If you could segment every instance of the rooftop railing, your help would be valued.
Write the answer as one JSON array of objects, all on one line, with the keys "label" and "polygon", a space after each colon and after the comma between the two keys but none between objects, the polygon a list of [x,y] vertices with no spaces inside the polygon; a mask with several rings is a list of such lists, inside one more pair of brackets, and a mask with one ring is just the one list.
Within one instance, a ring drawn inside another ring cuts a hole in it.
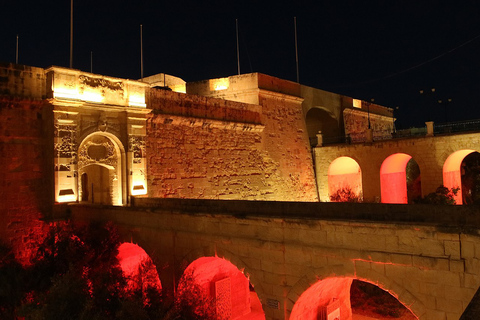
[{"label": "rooftop railing", "polygon": [[[312,147],[338,144],[350,144],[372,142],[368,140],[366,131],[359,133],[336,136],[326,136],[319,133],[316,138],[310,137],[310,144]],[[433,135],[437,135],[454,134],[464,132],[471,132],[480,131],[480,119],[473,120],[433,124]],[[380,141],[398,139],[412,138],[426,136],[428,135],[427,126],[424,127],[416,128],[401,129],[394,132],[386,131],[373,131],[373,141]]]}]

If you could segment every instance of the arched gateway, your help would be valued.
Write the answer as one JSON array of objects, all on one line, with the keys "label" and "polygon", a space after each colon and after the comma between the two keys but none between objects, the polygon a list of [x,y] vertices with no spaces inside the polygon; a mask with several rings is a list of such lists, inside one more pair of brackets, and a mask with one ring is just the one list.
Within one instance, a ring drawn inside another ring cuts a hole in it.
[{"label": "arched gateway", "polygon": [[66,68],[52,67],[47,72],[49,93],[53,107],[54,118],[55,202],[79,202],[115,205],[126,205],[129,201],[129,195],[147,195],[145,150],[146,116],[151,110],[146,109],[145,89],[150,85],[140,82],[101,76]]}]

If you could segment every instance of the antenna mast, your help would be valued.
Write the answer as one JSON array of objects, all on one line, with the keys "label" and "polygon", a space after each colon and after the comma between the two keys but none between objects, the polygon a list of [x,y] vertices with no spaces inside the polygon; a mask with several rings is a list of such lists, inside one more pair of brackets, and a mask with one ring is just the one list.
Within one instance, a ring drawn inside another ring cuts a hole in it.
[{"label": "antenna mast", "polygon": [[143,81],[143,26],[141,23],[140,28],[140,37],[141,53],[141,81]]},{"label": "antenna mast", "polygon": [[16,38],[16,61],[15,59],[16,63],[17,65],[18,63],[18,49],[19,37],[17,33]]},{"label": "antenna mast", "polygon": [[70,27],[70,62],[69,67],[72,68],[73,62],[73,0],[71,0],[71,4]]},{"label": "antenna mast", "polygon": [[239,46],[238,29],[238,19],[236,19],[236,36],[237,52],[237,63],[238,71],[238,75],[240,75],[240,67],[239,50]]},{"label": "antenna mast", "polygon": [[294,23],[295,39],[295,43],[296,61],[296,67],[297,79],[297,83],[299,83],[299,72],[298,57],[298,53],[297,36],[297,28],[296,17],[294,17]]}]

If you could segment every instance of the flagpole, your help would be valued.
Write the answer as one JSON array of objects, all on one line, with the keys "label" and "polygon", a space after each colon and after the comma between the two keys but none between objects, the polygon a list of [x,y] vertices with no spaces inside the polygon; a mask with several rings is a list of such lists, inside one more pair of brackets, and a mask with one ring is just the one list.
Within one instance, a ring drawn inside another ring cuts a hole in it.
[{"label": "flagpole", "polygon": [[71,4],[70,29],[70,62],[69,67],[72,68],[73,64],[73,0],[71,0]]},{"label": "flagpole", "polygon": [[18,64],[18,49],[19,37],[17,33],[16,40],[16,64]]},{"label": "flagpole", "polygon": [[140,38],[141,54],[141,81],[143,81],[143,26],[141,23],[140,28]]},{"label": "flagpole", "polygon": [[240,75],[240,65],[239,50],[239,46],[238,29],[238,19],[236,19],[236,36],[237,52],[237,61],[238,75]]},{"label": "flagpole", "polygon": [[295,43],[296,61],[296,67],[297,79],[297,83],[299,83],[299,72],[298,57],[298,53],[297,36],[297,28],[296,17],[294,17],[294,21],[295,39]]}]

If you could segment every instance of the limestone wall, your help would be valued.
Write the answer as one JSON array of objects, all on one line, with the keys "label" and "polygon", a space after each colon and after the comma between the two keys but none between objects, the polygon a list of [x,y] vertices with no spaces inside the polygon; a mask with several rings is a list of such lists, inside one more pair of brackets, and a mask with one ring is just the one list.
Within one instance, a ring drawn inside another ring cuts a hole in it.
[{"label": "limestone wall", "polygon": [[150,98],[152,112],[148,120],[147,133],[147,144],[149,195],[155,197],[227,199],[300,200],[315,201],[316,195],[311,157],[301,124],[302,120],[301,109],[288,101],[267,102],[264,106],[254,105],[158,90],[152,90]]},{"label": "limestone wall", "polygon": [[[16,255],[22,262],[26,262],[36,241],[43,236],[44,223],[39,219],[51,210],[53,202],[53,168],[52,164],[53,142],[51,138],[53,126],[51,122],[52,116],[51,107],[43,102],[30,100],[10,99],[0,97],[0,240],[13,248]],[[44,131],[47,126],[51,125],[50,132]]]}]

